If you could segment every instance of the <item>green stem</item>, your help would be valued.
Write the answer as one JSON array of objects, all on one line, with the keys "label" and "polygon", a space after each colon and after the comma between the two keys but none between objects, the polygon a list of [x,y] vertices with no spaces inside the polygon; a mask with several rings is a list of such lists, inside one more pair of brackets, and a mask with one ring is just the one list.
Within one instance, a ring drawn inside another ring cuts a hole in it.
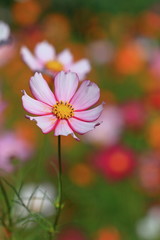
[{"label": "green stem", "polygon": [[9,201],[8,196],[4,187],[1,180],[0,181],[0,186],[2,194],[4,198],[5,203],[7,208],[8,216],[9,230],[10,232],[12,228],[12,224],[11,211],[11,207]]},{"label": "green stem", "polygon": [[58,200],[56,204],[57,212],[56,216],[55,217],[54,226],[54,230],[56,231],[60,215],[62,207],[62,171],[61,156],[61,138],[62,137],[58,136],[58,191],[59,189],[58,194]]}]

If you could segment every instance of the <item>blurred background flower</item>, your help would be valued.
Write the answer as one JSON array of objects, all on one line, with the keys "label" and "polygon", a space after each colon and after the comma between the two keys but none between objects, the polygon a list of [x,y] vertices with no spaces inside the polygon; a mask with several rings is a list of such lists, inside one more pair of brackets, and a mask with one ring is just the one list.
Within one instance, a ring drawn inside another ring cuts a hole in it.
[{"label": "blurred background flower", "polygon": [[[122,1],[96,0],[92,1],[78,0],[1,0],[0,5],[0,141],[0,161],[1,175],[15,186],[19,186],[23,183],[23,195],[28,197],[36,186],[41,186],[45,190],[49,191],[54,198],[57,191],[57,184],[56,171],[57,161],[56,156],[57,142],[52,133],[46,136],[42,135],[39,129],[35,127],[33,123],[24,118],[25,113],[21,105],[21,88],[29,92],[28,80],[33,75],[32,70],[28,68],[22,60],[20,52],[24,45],[33,54],[37,44],[47,42],[56,49],[57,55],[62,54],[64,49],[69,49],[73,56],[74,63],[78,63],[82,59],[87,59],[87,70],[81,67],[81,73],[101,88],[101,98],[98,104],[103,101],[105,102],[103,113],[100,117],[101,125],[94,130],[81,137],[81,142],[76,142],[70,137],[62,137],[63,159],[64,207],[60,222],[61,231],[56,239],[93,240],[146,240],[160,240],[159,223],[160,169],[160,32],[160,3],[156,0]],[[30,229],[20,228],[16,229],[16,240],[22,239],[31,240],[44,238],[42,229],[36,224]],[[33,210],[38,211],[42,200],[32,201]],[[47,201],[47,219],[51,217],[55,210],[53,205],[48,208]],[[53,86],[50,76],[43,74],[49,85]],[[0,238],[4,239],[4,229],[0,229]],[[38,188],[34,195],[43,197]],[[13,192],[7,189],[8,195],[13,199]],[[52,183],[49,187],[42,183]],[[22,212],[16,206],[17,212]]]}]

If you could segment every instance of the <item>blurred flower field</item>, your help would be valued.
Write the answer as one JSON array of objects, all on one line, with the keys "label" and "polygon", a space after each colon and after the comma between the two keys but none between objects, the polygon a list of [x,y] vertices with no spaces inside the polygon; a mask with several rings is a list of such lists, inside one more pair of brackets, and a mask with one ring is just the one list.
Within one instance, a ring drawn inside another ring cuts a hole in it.
[{"label": "blurred flower field", "polygon": [[[31,96],[29,81],[37,69],[41,73],[53,91],[53,80],[50,75],[54,67],[54,74],[61,70],[76,72],[79,76],[82,85],[84,79],[96,83],[100,89],[100,99],[97,104],[103,103],[104,109],[99,119],[100,125],[93,130],[83,135],[77,135],[80,141],[76,141],[71,135],[62,137],[62,158],[63,206],[59,223],[59,231],[54,239],[61,240],[160,240],[160,234],[160,4],[153,1],[145,3],[141,1],[133,6],[124,1],[118,12],[118,4],[100,1],[87,2],[73,1],[57,1],[27,0],[23,1],[5,1],[0,4],[0,163],[1,182],[2,180],[0,199],[0,240],[26,240],[47,239],[44,233],[46,227],[39,219],[39,224],[31,219],[26,219],[27,213],[21,201],[28,206],[29,210],[34,213],[42,213],[47,219],[52,220],[57,208],[51,202],[56,201],[58,190],[57,173],[56,169],[58,165],[57,144],[57,137],[53,133],[43,134],[34,121],[30,121],[25,117],[26,113],[22,105],[23,89]],[[48,53],[55,50],[53,61],[41,63],[42,53],[40,49],[38,55],[36,48],[45,44],[50,47]],[[13,239],[5,224],[11,221],[14,228],[14,236]],[[4,187],[10,202],[10,208],[7,207],[3,194]],[[70,57],[70,63],[65,61],[65,57]],[[12,219],[7,217],[11,215]]]}]

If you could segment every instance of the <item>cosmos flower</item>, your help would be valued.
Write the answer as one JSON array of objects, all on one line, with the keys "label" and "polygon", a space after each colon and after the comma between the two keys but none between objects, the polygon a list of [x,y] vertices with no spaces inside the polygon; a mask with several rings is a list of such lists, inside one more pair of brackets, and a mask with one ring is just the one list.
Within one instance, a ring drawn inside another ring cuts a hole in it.
[{"label": "cosmos flower", "polygon": [[[19,138],[15,133],[11,132],[4,132],[0,137],[0,171],[1,173],[5,171],[6,172],[11,172],[14,170],[14,166],[12,162],[12,159],[15,158],[19,160],[24,161],[31,155],[32,151],[32,149],[28,142],[27,142],[23,139]],[[3,152],[2,150],[3,148]]]},{"label": "cosmos flower", "polygon": [[91,68],[88,60],[86,59],[82,59],[74,63],[73,61],[73,57],[71,53],[68,49],[63,50],[60,54],[56,55],[54,47],[52,45],[45,41],[38,43],[35,48],[35,52],[33,56],[26,46],[21,48],[21,52],[22,58],[27,65],[28,65],[31,70],[36,71],[42,72],[44,71],[55,75],[56,74],[62,70],[67,71],[69,70],[77,73],[79,77],[80,80],[83,80],[85,76],[90,70]]},{"label": "cosmos flower", "polygon": [[54,80],[55,91],[54,95],[50,89],[47,83],[44,79],[40,73],[36,73],[30,80],[30,87],[33,95],[36,99],[31,98],[24,90],[22,100],[24,109],[30,113],[39,116],[26,116],[31,120],[35,120],[37,124],[41,129],[43,133],[48,133],[54,130],[54,135],[57,136],[62,135],[66,136],[70,134],[75,138],[78,139],[75,135],[74,132],[81,134],[83,134],[94,129],[99,123],[96,121],[99,117],[103,109],[103,104],[100,105],[92,109],[88,109],[98,101],[100,94],[100,90],[96,84],[91,82],[88,80],[83,81],[81,85],[77,91],[77,89],[79,80],[76,74],[72,72],[66,72],[62,71],[57,74]]}]

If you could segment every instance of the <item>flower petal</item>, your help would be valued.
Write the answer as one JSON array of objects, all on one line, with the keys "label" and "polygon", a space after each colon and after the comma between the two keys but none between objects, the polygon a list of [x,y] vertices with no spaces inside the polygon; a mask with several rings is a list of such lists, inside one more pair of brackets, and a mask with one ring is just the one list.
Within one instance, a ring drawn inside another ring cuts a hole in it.
[{"label": "flower petal", "polygon": [[95,104],[98,100],[100,96],[100,90],[96,84],[89,81],[90,80],[86,80],[84,81],[83,81],[80,87],[73,97],[71,101],[71,103],[73,106],[75,110],[83,110],[88,108]]},{"label": "flower petal", "polygon": [[27,94],[24,90],[23,92],[22,101],[24,109],[28,112],[32,114],[39,115],[43,115],[48,113],[52,113],[52,108],[48,105],[46,105],[46,104],[34,99],[27,95]]},{"label": "flower petal", "polygon": [[86,121],[88,122],[97,120],[101,114],[103,110],[103,104],[100,105],[95,108],[89,110],[74,112],[74,117],[75,117],[81,120]]},{"label": "flower petal", "polygon": [[36,45],[35,50],[35,54],[36,56],[43,64],[54,59],[55,57],[55,50],[53,46],[46,41],[44,41]]},{"label": "flower petal", "polygon": [[78,82],[79,82],[78,78],[76,74],[71,72],[67,72],[61,71],[61,72],[57,74],[54,81],[55,87],[55,94],[58,100],[60,101],[69,102],[72,97],[76,91],[76,90],[78,86]]},{"label": "flower petal", "polygon": [[63,50],[59,55],[58,53],[57,59],[58,61],[65,65],[70,65],[72,63],[73,59],[73,57],[71,53],[68,49]]},{"label": "flower petal", "polygon": [[56,126],[55,129],[54,135],[57,136],[61,135],[66,136],[70,134],[76,139],[79,140],[76,136],[73,131],[69,126],[66,120],[60,120]]},{"label": "flower petal", "polygon": [[39,116],[35,117],[26,115],[27,118],[31,120],[36,121],[36,125],[40,128],[41,128],[42,132],[44,133],[48,133],[52,131],[52,129],[53,131],[57,121],[57,119],[52,113],[51,115],[41,116]]},{"label": "flower petal", "polygon": [[70,70],[77,73],[80,80],[83,80],[84,79],[86,74],[89,72],[90,72],[91,68],[89,61],[87,59],[83,59],[79,61],[78,61],[74,64],[70,66],[69,70]]},{"label": "flower petal", "polygon": [[34,71],[42,70],[43,66],[38,61],[32,54],[29,50],[28,48],[24,47],[22,47],[20,51],[20,53],[24,62],[28,65],[31,70]]},{"label": "flower petal", "polygon": [[35,98],[40,101],[50,105],[51,106],[53,106],[56,102],[54,94],[52,92],[49,87],[47,83],[40,73],[35,73],[35,74],[30,80],[30,84],[31,90]]},{"label": "flower petal", "polygon": [[100,123],[94,122],[89,122],[81,121],[75,118],[70,118],[68,121],[68,122],[70,126],[73,130],[74,131],[80,134],[85,134],[85,133],[90,131],[94,129],[96,126],[100,125]]}]

